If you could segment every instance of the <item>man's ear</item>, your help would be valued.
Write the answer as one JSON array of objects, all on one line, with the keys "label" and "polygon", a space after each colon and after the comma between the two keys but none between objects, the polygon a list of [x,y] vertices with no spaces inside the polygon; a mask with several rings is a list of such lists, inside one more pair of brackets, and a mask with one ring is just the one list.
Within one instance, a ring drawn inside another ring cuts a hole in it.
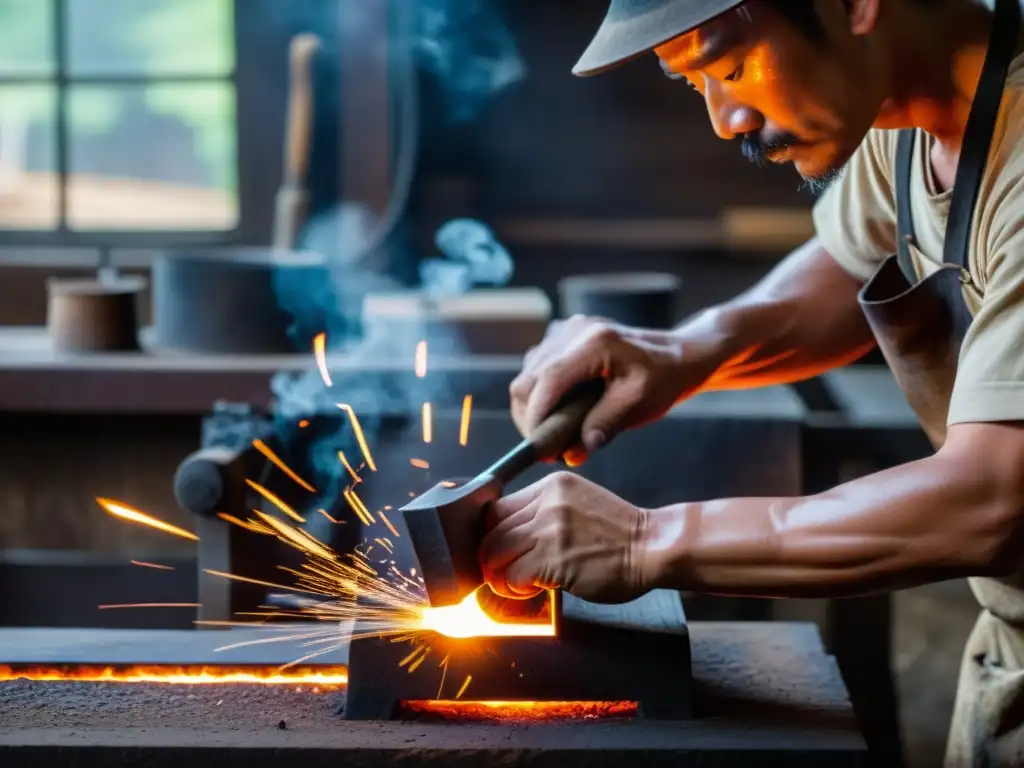
[{"label": "man's ear", "polygon": [[846,0],[848,15],[848,24],[852,33],[859,36],[870,33],[876,24],[881,0]]}]

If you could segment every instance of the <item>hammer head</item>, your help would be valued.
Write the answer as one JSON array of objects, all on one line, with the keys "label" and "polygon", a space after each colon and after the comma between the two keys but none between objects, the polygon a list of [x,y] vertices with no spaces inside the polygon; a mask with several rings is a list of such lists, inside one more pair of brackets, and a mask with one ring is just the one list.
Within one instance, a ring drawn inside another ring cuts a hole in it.
[{"label": "hammer head", "polygon": [[455,482],[440,483],[405,506],[401,509],[420,565],[420,569],[430,604],[437,607],[457,604],[483,584],[483,578],[478,558],[478,551],[483,533],[483,523],[488,507],[501,496],[502,487],[498,480],[486,474],[462,484]]}]

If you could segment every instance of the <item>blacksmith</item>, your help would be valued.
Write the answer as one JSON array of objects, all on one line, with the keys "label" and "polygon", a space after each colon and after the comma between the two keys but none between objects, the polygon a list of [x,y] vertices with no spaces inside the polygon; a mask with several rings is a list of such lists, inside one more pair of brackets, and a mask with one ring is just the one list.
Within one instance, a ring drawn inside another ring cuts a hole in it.
[{"label": "blacksmith", "polygon": [[607,380],[607,394],[589,416],[575,462],[625,430],[659,418],[678,401],[704,391],[773,385],[810,378],[880,347],[936,449],[933,456],[803,498],[738,498],[644,510],[575,475],[558,473],[502,501],[491,517],[480,560],[494,589],[515,597],[558,586],[591,600],[620,601],[660,587],[748,596],[839,597],[969,576],[982,610],[965,652],[947,754],[947,766],[1024,766],[1024,219],[1024,61],[1019,0],[616,0],[574,73],[593,75],[653,52],[665,74],[696,91],[719,138],[736,140],[749,158],[790,164],[821,194],[813,210],[817,236],[784,260],[754,289],[667,332],[626,327],[579,316],[553,327],[512,386],[513,418],[528,432],[574,384],[599,376]]}]

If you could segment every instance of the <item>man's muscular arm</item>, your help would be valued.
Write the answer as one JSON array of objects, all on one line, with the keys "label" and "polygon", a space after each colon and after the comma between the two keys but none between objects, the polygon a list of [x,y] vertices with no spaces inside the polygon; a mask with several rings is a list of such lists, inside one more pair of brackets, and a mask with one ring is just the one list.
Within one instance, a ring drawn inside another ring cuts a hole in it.
[{"label": "man's muscular arm", "polygon": [[677,402],[706,390],[748,388],[802,380],[859,358],[873,347],[874,342],[856,299],[861,282],[845,271],[814,239],[790,255],[756,286],[727,303],[704,311],[671,331],[630,328],[599,318],[574,317],[552,326],[543,342],[526,356],[523,369],[510,388],[512,415],[521,432],[528,435],[575,385],[600,376],[606,380],[605,396],[588,415],[582,428],[583,446],[571,452],[573,464],[585,459],[586,452],[602,445],[619,432],[658,419]]},{"label": "man's muscular arm", "polygon": [[843,269],[815,238],[785,259],[757,285],[729,302],[702,312],[676,330],[685,351],[689,348],[696,353],[714,357],[713,373],[701,390],[741,389],[800,381],[854,361],[871,350],[875,342],[857,301],[857,294],[863,284]]},{"label": "man's muscular arm", "polygon": [[843,596],[909,587],[935,581],[968,576],[1004,576],[1020,566],[1024,528],[1024,424],[976,423],[951,426],[945,446],[934,456],[852,481],[823,493],[803,498],[743,498],[680,504],[649,511],[638,546],[646,588],[663,587],[748,596],[785,597]]}]

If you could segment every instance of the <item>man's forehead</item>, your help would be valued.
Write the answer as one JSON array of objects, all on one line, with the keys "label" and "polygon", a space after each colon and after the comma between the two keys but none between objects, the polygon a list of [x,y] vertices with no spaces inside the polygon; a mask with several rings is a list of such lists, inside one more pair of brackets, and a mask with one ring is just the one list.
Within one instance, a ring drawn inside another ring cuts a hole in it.
[{"label": "man's forehead", "polygon": [[[717,54],[724,53],[741,42],[751,31],[751,21],[749,12],[745,5],[712,19],[699,27],[672,40],[654,49],[666,71],[679,71],[698,70]],[[671,63],[670,67],[666,68],[666,63]]]}]

